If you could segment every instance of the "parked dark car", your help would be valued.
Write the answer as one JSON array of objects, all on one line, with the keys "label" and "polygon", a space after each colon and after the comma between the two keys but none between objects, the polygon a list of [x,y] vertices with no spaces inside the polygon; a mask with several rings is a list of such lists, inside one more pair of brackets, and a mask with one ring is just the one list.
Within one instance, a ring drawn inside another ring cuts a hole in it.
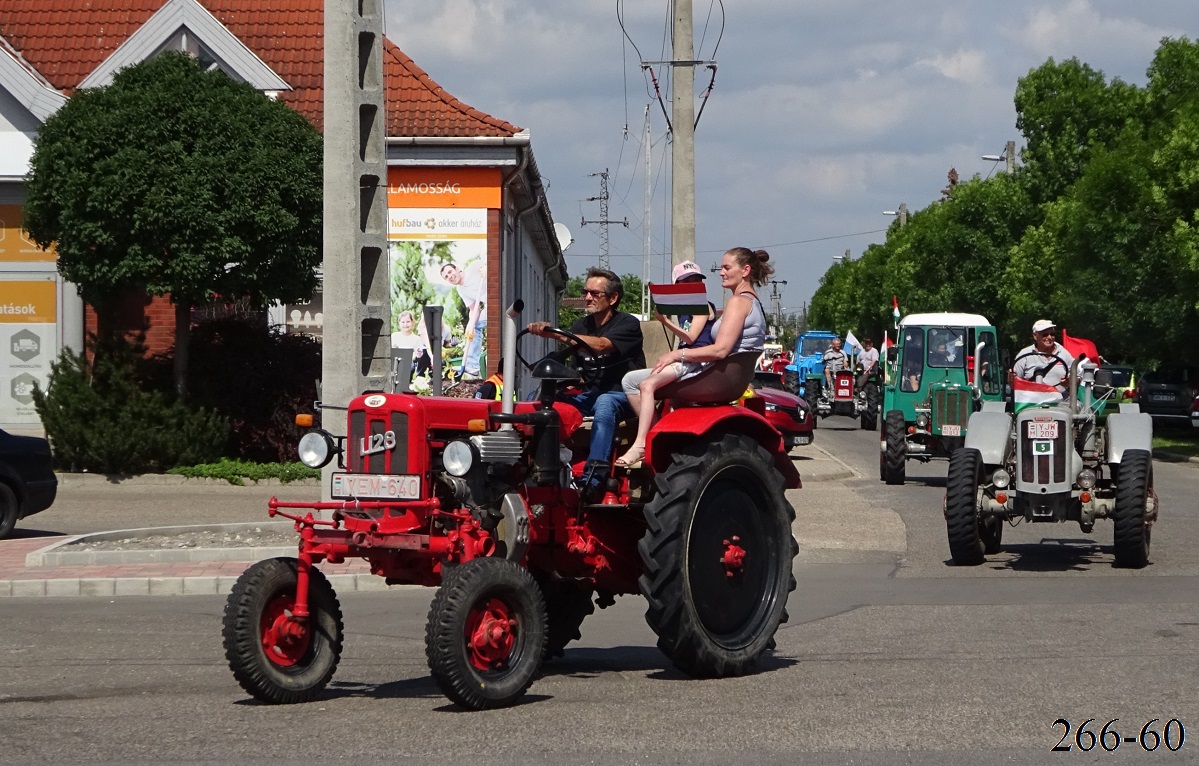
[{"label": "parked dark car", "polygon": [[770,387],[761,386],[755,381],[753,385],[754,394],[765,401],[765,417],[784,437],[786,449],[790,451],[796,446],[811,444],[814,439],[815,420],[807,402],[803,399],[788,392]]},{"label": "parked dark car", "polygon": [[17,521],[51,507],[56,495],[58,482],[52,467],[52,459],[49,444],[45,438],[16,435],[0,430],[0,539],[8,537],[14,531]]},{"label": "parked dark car", "polygon": [[1150,414],[1156,422],[1188,425],[1191,421],[1192,402],[1195,398],[1195,392],[1186,370],[1166,370],[1146,373],[1138,377],[1136,385],[1136,399],[1142,412]]}]

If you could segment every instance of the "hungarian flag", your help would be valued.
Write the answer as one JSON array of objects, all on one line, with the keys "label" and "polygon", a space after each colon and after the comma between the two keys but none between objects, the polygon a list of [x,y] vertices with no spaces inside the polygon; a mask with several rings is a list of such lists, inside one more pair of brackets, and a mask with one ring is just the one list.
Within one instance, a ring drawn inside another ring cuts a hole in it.
[{"label": "hungarian flag", "polygon": [[655,307],[658,312],[665,315],[686,315],[707,314],[708,306],[707,295],[705,285],[701,282],[666,284],[659,285],[650,283],[649,288],[651,297]]},{"label": "hungarian flag", "polygon": [[893,310],[892,312],[894,323],[897,330],[901,315],[900,310],[898,304],[897,297],[893,295]]},{"label": "hungarian flag", "polygon": [[1049,403],[1063,402],[1063,396],[1056,386],[1028,380],[1021,378],[1016,378],[1012,381],[1015,408],[1017,412],[1026,407]]},{"label": "hungarian flag", "polygon": [[1100,355],[1095,344],[1091,341],[1086,339],[1068,336],[1066,330],[1062,328],[1059,343],[1076,359],[1083,355],[1092,363],[1099,366],[1100,360]]}]

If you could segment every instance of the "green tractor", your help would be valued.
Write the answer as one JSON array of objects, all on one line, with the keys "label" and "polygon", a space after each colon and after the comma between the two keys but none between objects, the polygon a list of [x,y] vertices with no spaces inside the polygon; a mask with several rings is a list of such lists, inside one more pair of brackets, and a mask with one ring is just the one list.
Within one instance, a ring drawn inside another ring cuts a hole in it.
[{"label": "green tractor", "polygon": [[891,485],[902,485],[906,478],[906,462],[911,459],[927,462],[933,459],[946,459],[964,443],[968,418],[985,401],[1002,401],[1004,392],[996,330],[984,316],[965,313],[926,313],[908,315],[899,323],[897,343],[887,353],[883,399],[884,418],[880,444],[880,479]]}]

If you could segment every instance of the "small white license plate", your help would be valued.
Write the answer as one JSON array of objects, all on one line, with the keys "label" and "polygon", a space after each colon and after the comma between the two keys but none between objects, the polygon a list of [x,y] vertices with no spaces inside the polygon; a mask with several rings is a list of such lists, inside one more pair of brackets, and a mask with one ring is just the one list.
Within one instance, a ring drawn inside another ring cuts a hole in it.
[{"label": "small white license plate", "polygon": [[954,424],[946,424],[941,427],[941,432],[943,436],[961,436],[961,426]]},{"label": "small white license plate", "polygon": [[1175,395],[1166,393],[1168,394],[1155,394],[1151,395],[1151,401],[1158,402],[1173,402],[1175,399]]},{"label": "small white license plate", "polygon": [[837,388],[836,391],[836,396],[841,397],[850,397],[850,389],[846,388]]},{"label": "small white license plate", "polygon": [[421,499],[421,481],[419,475],[349,474],[345,473],[335,473],[332,478],[331,496],[336,499],[408,500]]},{"label": "small white license plate", "polygon": [[1044,422],[1029,422],[1028,427],[1029,431],[1027,436],[1031,439],[1056,439],[1058,435],[1058,421]]}]

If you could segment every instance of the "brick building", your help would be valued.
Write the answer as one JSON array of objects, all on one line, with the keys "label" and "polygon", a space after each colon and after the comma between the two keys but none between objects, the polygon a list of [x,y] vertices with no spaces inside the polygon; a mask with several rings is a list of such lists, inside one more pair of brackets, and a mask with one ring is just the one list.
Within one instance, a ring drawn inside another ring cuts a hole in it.
[{"label": "brick building", "polygon": [[[94,319],[72,286],[57,275],[53,255],[34,247],[19,229],[25,176],[39,126],[77,89],[108,85],[118,70],[168,50],[182,50],[292,107],[321,130],[323,110],[323,0],[283,0],[270,4],[252,0],[97,0],[69,4],[56,0],[0,0],[0,427],[38,427],[27,393],[30,380],[44,381],[50,362],[62,348],[82,349],[85,330],[94,330]],[[468,252],[466,266],[483,269],[487,294],[478,296],[487,328],[499,327],[499,306],[520,295],[533,315],[550,317],[566,282],[566,269],[527,131],[478,110],[453,97],[395,45],[385,39],[384,62],[389,178],[389,234],[395,254],[426,253],[425,269],[442,293],[451,287],[438,281],[430,243],[449,244],[437,253]],[[167,351],[174,343],[174,310],[168,299],[129,295],[122,317],[126,329],[145,332],[150,351]],[[275,323],[319,335],[319,302],[310,308],[277,309],[273,315]],[[13,356],[16,334],[37,336],[38,354],[32,359]],[[498,359],[498,332],[486,340],[485,359]],[[466,301],[468,287],[457,290]]]}]

